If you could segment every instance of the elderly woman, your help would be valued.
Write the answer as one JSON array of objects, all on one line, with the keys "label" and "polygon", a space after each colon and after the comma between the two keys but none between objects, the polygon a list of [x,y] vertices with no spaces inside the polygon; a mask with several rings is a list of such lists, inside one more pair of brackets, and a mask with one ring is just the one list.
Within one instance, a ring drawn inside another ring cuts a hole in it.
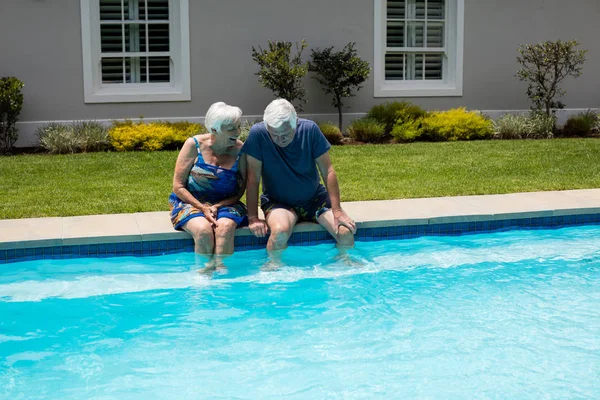
[{"label": "elderly woman", "polygon": [[172,223],[175,229],[187,231],[195,239],[195,253],[206,255],[211,259],[213,254],[217,256],[233,254],[234,248],[234,237],[236,226],[247,223],[246,206],[239,201],[245,189],[246,159],[239,153],[243,143],[239,140],[242,112],[240,108],[217,102],[210,107],[206,114],[205,125],[209,133],[197,135],[188,139],[183,146],[176,161],[173,183],[173,192],[169,198]]}]

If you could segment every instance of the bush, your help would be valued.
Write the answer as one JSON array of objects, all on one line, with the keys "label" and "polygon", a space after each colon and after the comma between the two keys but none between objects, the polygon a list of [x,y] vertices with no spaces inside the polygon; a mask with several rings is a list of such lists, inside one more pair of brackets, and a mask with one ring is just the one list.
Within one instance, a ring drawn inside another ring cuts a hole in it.
[{"label": "bush", "polygon": [[309,71],[316,73],[314,77],[323,87],[324,92],[332,96],[332,105],[338,109],[338,125],[340,132],[342,128],[342,110],[344,103],[344,98],[355,97],[355,92],[361,89],[363,84],[369,76],[370,70],[369,63],[361,59],[357,54],[355,47],[356,43],[348,43],[341,51],[333,51],[334,47],[312,50],[311,55],[312,60],[309,64]]},{"label": "bush", "polygon": [[23,101],[23,95],[21,91],[24,86],[23,82],[13,77],[4,77],[0,79],[0,152],[6,152],[11,149],[18,138],[18,131],[16,127],[16,123],[22,107]]},{"label": "bush", "polygon": [[303,111],[303,107],[306,102],[306,91],[302,82],[308,71],[308,63],[302,61],[302,53],[307,46],[306,42],[303,39],[300,44],[296,43],[296,53],[292,56],[292,42],[268,41],[268,49],[263,49],[259,46],[257,50],[252,46],[252,58],[259,66],[260,70],[256,73],[262,86],[271,90],[274,94],[276,98],[282,98],[291,102],[299,112]]},{"label": "bush", "polygon": [[548,117],[554,109],[561,109],[565,106],[559,99],[567,93],[559,86],[566,77],[571,76],[577,79],[581,74],[587,51],[578,49],[579,44],[577,40],[563,42],[559,40],[555,42],[548,41],[535,45],[523,45],[519,47],[517,60],[521,67],[516,75],[520,80],[528,83],[527,95],[532,103],[532,110],[539,112],[545,112]]},{"label": "bush", "polygon": [[119,151],[124,151],[143,150],[147,151],[160,150],[170,150],[180,148],[188,138],[197,134],[206,132],[204,126],[200,124],[185,122],[154,122],[147,124],[140,122],[136,123],[129,121],[114,123],[109,132],[111,143],[114,148]]},{"label": "bush", "polygon": [[467,111],[464,107],[441,112],[434,112],[430,114],[422,120],[422,137],[427,140],[438,141],[446,141],[487,139],[493,135],[493,126],[491,121],[478,112]]},{"label": "bush", "polygon": [[528,115],[520,115],[506,114],[494,121],[494,136],[498,139],[537,139],[552,138],[556,119],[552,114],[549,118],[545,113],[535,112]]},{"label": "bush", "polygon": [[107,149],[109,145],[108,129],[101,123],[94,121],[81,121],[70,124],[51,123],[38,128],[36,132],[41,147],[50,152],[58,154],[99,151]]},{"label": "bush", "polygon": [[569,117],[567,121],[560,132],[560,136],[567,137],[572,137],[576,136],[583,137],[587,136],[592,133],[597,129],[598,120],[599,116],[594,112],[588,109],[588,111],[580,113],[576,115]]},{"label": "bush", "polygon": [[401,122],[401,120],[396,124],[392,130],[391,134],[396,142],[412,142],[416,140],[419,140],[423,132],[421,127],[423,118],[419,118],[415,120],[408,120],[405,122]]},{"label": "bush", "polygon": [[332,122],[325,122],[317,124],[321,131],[331,145],[338,145],[342,143],[343,136],[338,126]]},{"label": "bush", "polygon": [[419,107],[409,102],[404,101],[402,102],[388,102],[372,107],[366,118],[372,118],[385,125],[385,130],[386,134],[390,134],[399,117],[402,116],[415,120],[426,115],[426,111]]},{"label": "bush", "polygon": [[355,140],[368,143],[375,143],[382,142],[385,137],[385,125],[372,118],[362,118],[356,120],[351,123],[347,130],[350,137]]},{"label": "bush", "polygon": [[251,128],[253,124],[248,121],[249,120],[244,120],[241,125],[241,132],[239,138],[244,143],[247,139]]}]

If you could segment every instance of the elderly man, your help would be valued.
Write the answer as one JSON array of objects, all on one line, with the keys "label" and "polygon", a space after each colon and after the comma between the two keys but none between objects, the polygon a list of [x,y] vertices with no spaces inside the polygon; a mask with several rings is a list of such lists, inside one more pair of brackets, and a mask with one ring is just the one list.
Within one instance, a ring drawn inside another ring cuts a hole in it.
[{"label": "elderly man", "polygon": [[[337,241],[338,247],[346,248],[354,245],[355,222],[341,208],[338,181],[328,153],[331,146],[315,123],[305,119],[298,119],[293,105],[285,99],[278,99],[270,103],[265,110],[262,123],[254,124],[241,151],[247,155],[247,195],[249,228],[256,237],[264,237],[270,232],[267,249],[271,253],[285,249],[290,236],[296,223],[300,221],[311,221],[321,224]],[[267,221],[258,218],[258,191],[261,175],[263,182],[263,192],[261,196],[261,205]],[[321,184],[319,172],[325,182],[326,188]]]}]

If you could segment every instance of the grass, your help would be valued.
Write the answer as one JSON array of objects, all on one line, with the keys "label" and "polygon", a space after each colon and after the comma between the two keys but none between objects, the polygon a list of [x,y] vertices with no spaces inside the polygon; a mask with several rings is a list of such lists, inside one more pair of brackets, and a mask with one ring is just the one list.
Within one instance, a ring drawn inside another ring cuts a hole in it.
[{"label": "grass", "polygon": [[[330,153],[340,182],[343,201],[449,196],[592,188],[600,188],[600,139],[555,139],[551,140],[487,141],[440,143],[417,143],[406,145],[374,145],[334,147]],[[18,218],[120,213],[168,210],[167,198],[171,191],[172,176],[177,152],[161,152],[99,153],[64,155],[25,155],[0,157],[0,218]]]}]

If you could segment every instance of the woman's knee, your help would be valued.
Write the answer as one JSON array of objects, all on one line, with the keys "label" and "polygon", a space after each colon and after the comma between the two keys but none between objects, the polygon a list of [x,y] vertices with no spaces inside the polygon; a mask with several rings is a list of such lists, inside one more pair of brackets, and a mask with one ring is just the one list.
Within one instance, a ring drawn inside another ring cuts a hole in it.
[{"label": "woman's knee", "polygon": [[206,245],[211,245],[214,240],[213,230],[211,224],[196,224],[190,228],[188,225],[188,231],[192,236],[194,240],[197,244]]},{"label": "woman's knee", "polygon": [[216,240],[229,240],[235,236],[235,232],[237,225],[234,221],[225,218],[220,220],[219,221],[219,225],[215,229],[215,236]]}]

